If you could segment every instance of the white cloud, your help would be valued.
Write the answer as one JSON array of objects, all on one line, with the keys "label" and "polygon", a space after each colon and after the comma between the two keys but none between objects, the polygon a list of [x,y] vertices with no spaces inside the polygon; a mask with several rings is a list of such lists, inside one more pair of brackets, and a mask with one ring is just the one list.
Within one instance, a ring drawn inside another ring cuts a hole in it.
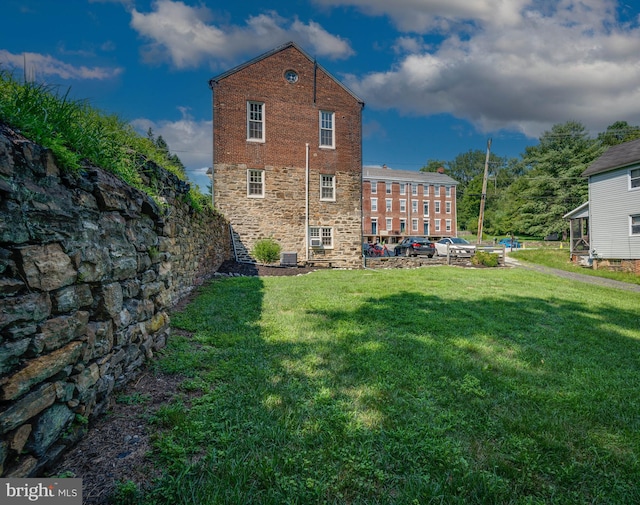
[{"label": "white cloud", "polygon": [[14,54],[8,51],[0,49],[0,65],[8,67],[10,69],[24,71],[28,78],[40,80],[52,76],[56,76],[62,79],[69,80],[75,79],[84,80],[102,80],[113,79],[122,73],[123,69],[119,67],[98,67],[76,66],[61,61],[49,55],[27,52],[26,53]]},{"label": "white cloud", "polygon": [[[438,45],[430,50],[419,47],[415,40],[405,37],[399,39],[395,47],[413,53],[404,55],[392,69],[363,76],[347,76],[344,82],[372,108],[394,108],[409,114],[428,115],[446,113],[469,120],[482,130],[513,129],[534,137],[553,124],[570,120],[582,121],[588,128],[600,131],[616,120],[626,120],[632,123],[640,123],[640,66],[637,55],[640,44],[640,30],[637,25],[620,24],[616,18],[616,3],[610,0],[563,0],[556,2],[512,2],[521,8],[517,17],[510,7],[499,16],[510,21],[499,27],[486,17],[493,7],[500,11],[500,6],[491,0],[477,2],[454,1],[446,9],[443,2],[428,2],[432,18],[449,15],[458,7],[465,20],[474,12],[462,9],[464,5],[471,4],[482,14],[473,19],[475,31],[463,37],[447,33]],[[373,0],[321,0],[330,4],[346,3],[381,12],[398,19],[410,4],[425,6],[426,2],[405,0],[391,3]],[[452,22],[463,20],[451,17]]]},{"label": "white cloud", "polygon": [[172,153],[177,155],[185,166],[190,180],[198,184],[202,190],[206,189],[207,182],[206,171],[212,164],[212,121],[195,121],[187,108],[179,108],[182,117],[176,121],[165,120],[156,122],[145,118],[141,118],[131,121],[132,126],[142,135],[146,135],[147,131],[151,128],[156,138],[161,135],[167,143]]},{"label": "white cloud", "polygon": [[153,3],[151,12],[143,13],[135,9],[131,11],[131,27],[150,42],[143,48],[143,56],[148,63],[160,63],[169,60],[176,68],[188,68],[195,67],[205,61],[231,62],[241,56],[263,52],[291,40],[313,49],[314,54],[332,59],[346,58],[353,53],[348,43],[340,38],[330,34],[318,24],[312,21],[306,24],[298,19],[290,20],[282,18],[272,11],[249,17],[244,26],[234,26],[216,25],[210,10],[205,7],[191,7],[179,1],[165,0],[158,0]]}]

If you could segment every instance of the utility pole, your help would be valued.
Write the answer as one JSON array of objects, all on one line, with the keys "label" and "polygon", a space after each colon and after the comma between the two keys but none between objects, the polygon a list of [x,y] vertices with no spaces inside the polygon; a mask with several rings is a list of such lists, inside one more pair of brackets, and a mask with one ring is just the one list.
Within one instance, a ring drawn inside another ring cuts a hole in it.
[{"label": "utility pole", "polygon": [[492,141],[490,137],[487,143],[487,147],[486,158],[485,163],[481,198],[479,216],[478,224],[477,245],[481,244],[483,232],[483,228],[484,214],[485,204],[487,189],[488,169],[490,154],[491,145]]}]

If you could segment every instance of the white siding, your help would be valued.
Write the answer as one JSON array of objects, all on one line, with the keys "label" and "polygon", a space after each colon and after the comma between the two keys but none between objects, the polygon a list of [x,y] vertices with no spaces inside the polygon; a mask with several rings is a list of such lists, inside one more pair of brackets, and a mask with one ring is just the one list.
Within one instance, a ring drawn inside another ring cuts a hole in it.
[{"label": "white siding", "polygon": [[625,168],[591,176],[589,182],[590,241],[595,256],[604,259],[640,259],[640,236],[631,236],[629,216],[633,214],[640,214],[640,189],[629,190],[629,170]]}]

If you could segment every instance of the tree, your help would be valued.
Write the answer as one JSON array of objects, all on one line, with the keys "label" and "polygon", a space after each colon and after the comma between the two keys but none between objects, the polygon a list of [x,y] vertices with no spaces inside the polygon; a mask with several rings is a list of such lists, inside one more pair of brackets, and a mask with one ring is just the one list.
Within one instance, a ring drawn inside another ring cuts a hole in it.
[{"label": "tree", "polygon": [[607,127],[606,131],[598,135],[598,141],[605,146],[609,147],[612,146],[640,138],[640,126],[631,126],[625,121],[617,121]]},{"label": "tree", "polygon": [[550,131],[544,132],[538,145],[527,147],[522,160],[524,175],[516,180],[507,193],[507,213],[514,232],[540,236],[553,232],[564,233],[567,229],[567,222],[562,218],[565,214],[587,200],[587,181],[581,175],[591,162],[603,152],[603,145],[596,140],[589,138],[584,126],[578,122],[571,121],[566,123],[554,125]]}]

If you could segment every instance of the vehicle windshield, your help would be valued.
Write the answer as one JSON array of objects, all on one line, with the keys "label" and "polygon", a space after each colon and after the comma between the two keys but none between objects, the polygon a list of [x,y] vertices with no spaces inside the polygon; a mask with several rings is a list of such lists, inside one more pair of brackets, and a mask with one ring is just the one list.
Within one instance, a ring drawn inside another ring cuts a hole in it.
[{"label": "vehicle windshield", "polygon": [[469,242],[464,239],[456,237],[450,239],[453,244],[469,244]]}]

